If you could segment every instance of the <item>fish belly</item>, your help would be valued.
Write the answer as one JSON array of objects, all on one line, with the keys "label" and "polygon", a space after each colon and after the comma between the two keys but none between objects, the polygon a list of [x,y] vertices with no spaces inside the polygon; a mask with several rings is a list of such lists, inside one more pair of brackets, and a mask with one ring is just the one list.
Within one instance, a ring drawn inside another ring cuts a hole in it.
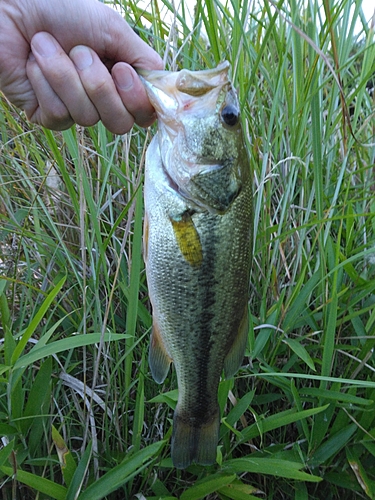
[{"label": "fish belly", "polygon": [[227,212],[222,215],[197,210],[175,190],[164,172],[160,158],[157,137],[155,137],[147,152],[145,187],[145,222],[144,241],[147,278],[150,298],[153,310],[153,328],[150,346],[149,362],[153,376],[159,384],[166,378],[171,361],[175,365],[179,391],[178,403],[175,411],[172,441],[172,459],[175,467],[184,468],[194,461],[205,465],[215,462],[220,420],[217,396],[218,386],[223,369],[227,376],[233,376],[242,362],[248,334],[248,297],[251,239],[251,185],[245,186]]}]

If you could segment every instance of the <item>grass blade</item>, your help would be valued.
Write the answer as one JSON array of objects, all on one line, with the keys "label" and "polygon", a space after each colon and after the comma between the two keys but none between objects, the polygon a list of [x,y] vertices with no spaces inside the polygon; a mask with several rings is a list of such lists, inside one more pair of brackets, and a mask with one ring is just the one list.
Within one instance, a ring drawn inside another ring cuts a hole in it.
[{"label": "grass blade", "polygon": [[[67,491],[66,488],[47,479],[43,478],[22,470],[17,470],[16,477],[17,481],[18,481],[37,491],[46,495],[51,499],[60,500],[65,500]],[[12,477],[14,473],[12,467],[2,466],[0,468],[2,472],[10,477]]]},{"label": "grass blade", "polygon": [[159,442],[149,446],[130,457],[125,459],[122,463],[112,469],[85,490],[78,498],[80,500],[99,500],[122,486],[133,478],[137,474],[146,467],[148,467],[164,446],[165,442]]}]

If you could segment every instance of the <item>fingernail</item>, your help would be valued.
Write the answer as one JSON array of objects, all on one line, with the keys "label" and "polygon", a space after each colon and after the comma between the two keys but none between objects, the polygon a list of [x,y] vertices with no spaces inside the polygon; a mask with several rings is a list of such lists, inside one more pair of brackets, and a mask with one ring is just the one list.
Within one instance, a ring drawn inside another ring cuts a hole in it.
[{"label": "fingernail", "polygon": [[133,85],[134,82],[132,72],[126,68],[117,67],[116,76],[115,74],[114,78],[117,85],[121,90],[130,90]]},{"label": "fingernail", "polygon": [[57,46],[53,37],[47,33],[40,32],[34,35],[31,42],[32,50],[37,53],[43,57],[49,57],[55,55],[57,51]]},{"label": "fingernail", "polygon": [[89,67],[93,62],[93,58],[91,52],[89,48],[84,46],[75,46],[70,53],[70,57],[73,61],[75,65],[79,70],[83,70]]}]

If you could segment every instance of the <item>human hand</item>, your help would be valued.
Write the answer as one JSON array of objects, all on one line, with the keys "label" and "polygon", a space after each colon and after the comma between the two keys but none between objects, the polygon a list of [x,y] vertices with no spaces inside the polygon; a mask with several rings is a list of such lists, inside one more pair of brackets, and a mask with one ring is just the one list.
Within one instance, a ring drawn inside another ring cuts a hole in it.
[{"label": "human hand", "polygon": [[0,16],[2,26],[0,32],[0,89],[11,102],[24,111],[30,121],[55,130],[65,130],[75,123],[84,126],[91,126],[100,120],[112,133],[123,134],[130,130],[134,122],[145,127],[154,121],[155,115],[139,77],[133,68],[162,69],[161,57],[141,40],[118,13],[96,0],[0,0]]}]

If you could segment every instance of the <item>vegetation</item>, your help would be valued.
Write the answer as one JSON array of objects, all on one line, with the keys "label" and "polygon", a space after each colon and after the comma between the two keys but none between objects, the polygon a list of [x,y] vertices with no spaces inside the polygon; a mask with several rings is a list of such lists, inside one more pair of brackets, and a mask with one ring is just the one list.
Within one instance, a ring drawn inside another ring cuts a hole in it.
[{"label": "vegetation", "polygon": [[32,126],[1,97],[0,113],[0,333],[0,487],[3,499],[203,499],[375,499],[375,203],[374,199],[375,147],[374,95],[369,89],[375,69],[374,31],[365,24],[360,1],[308,0],[282,0],[271,2],[196,0],[191,24],[184,0],[177,14],[168,0],[152,1],[145,7],[134,0],[117,5],[142,37],[164,56],[167,69],[213,67],[224,58],[232,62],[232,75],[239,92],[254,178],[255,236],[250,307],[253,327],[249,333],[249,349],[242,368],[234,380],[222,380],[219,392],[223,420],[216,464],[211,467],[192,466],[184,472],[173,469],[169,454],[172,409],[176,401],[176,380],[173,371],[162,387],[154,383],[148,370],[147,353],[151,321],[142,255],[142,180],[145,151],[153,132],[135,128],[127,135],[114,137],[100,125],[84,130],[78,126],[60,134]]}]

